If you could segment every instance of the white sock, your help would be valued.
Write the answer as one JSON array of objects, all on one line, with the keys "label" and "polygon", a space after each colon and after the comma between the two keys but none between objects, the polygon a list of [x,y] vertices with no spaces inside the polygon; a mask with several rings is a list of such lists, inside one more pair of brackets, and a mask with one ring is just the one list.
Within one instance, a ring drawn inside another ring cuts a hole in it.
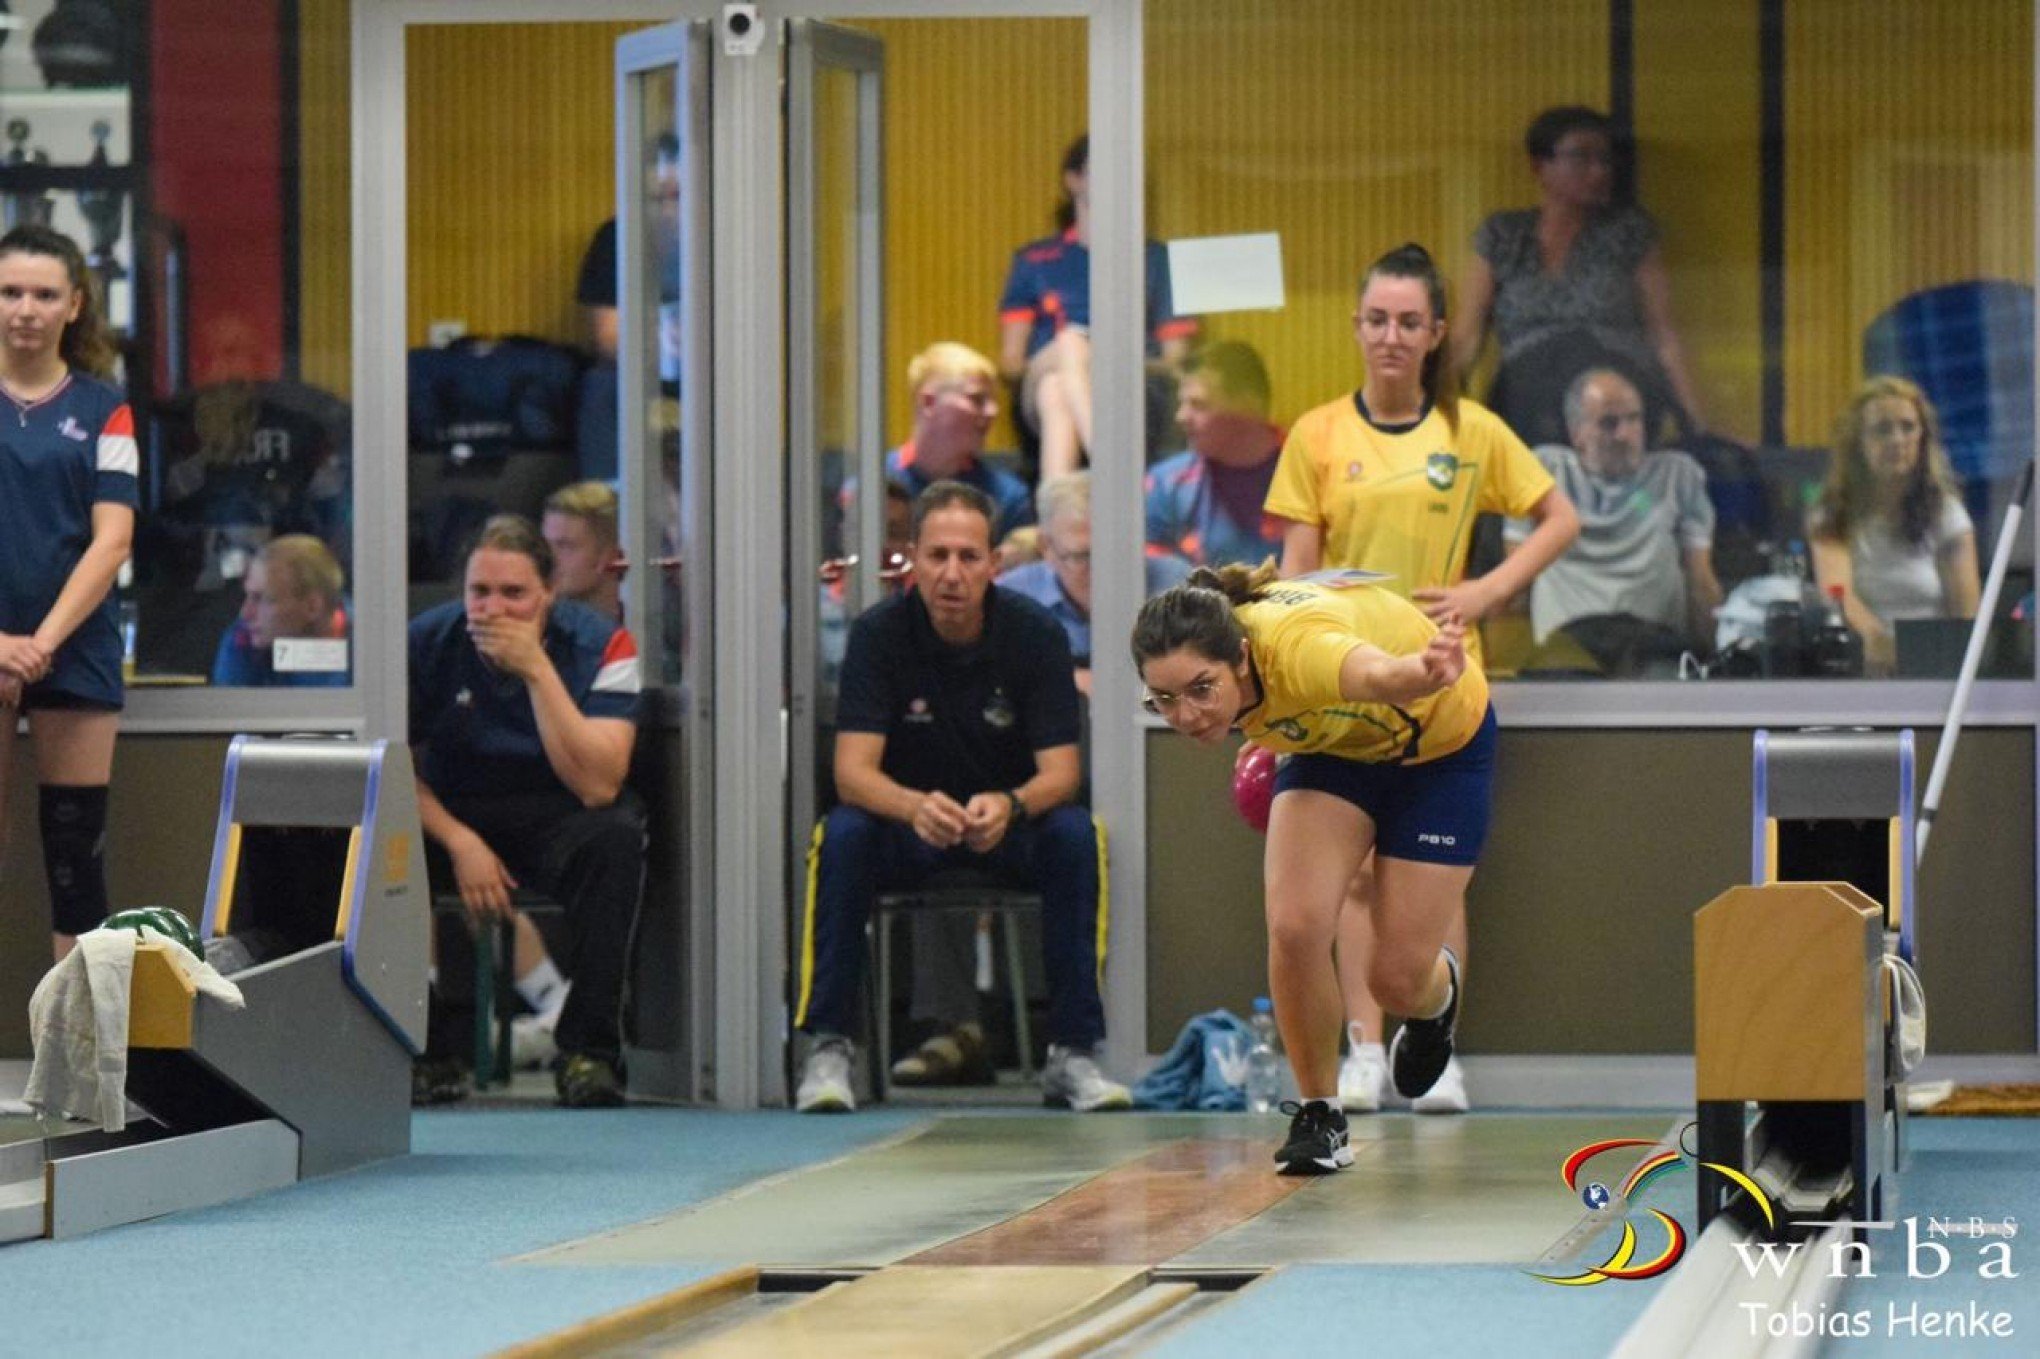
[{"label": "white sock", "polygon": [[1456,981],[1448,968],[1448,988],[1445,998],[1431,1014],[1412,1017],[1426,1020],[1438,1019],[1443,1016],[1451,1006],[1457,991]]},{"label": "white sock", "polygon": [[[515,987],[518,993],[533,1010],[541,1014],[562,1004],[567,982],[549,957],[542,960],[527,973],[516,980]],[[561,992],[561,1000],[555,1001],[554,992]]]},{"label": "white sock", "polygon": [[549,1032],[555,1029],[571,990],[572,981],[569,979],[553,990],[548,997],[545,1007],[537,1011],[536,1018],[540,1026]]},{"label": "white sock", "polygon": [[1369,1045],[1364,1025],[1357,1021],[1347,1023],[1346,1030],[1349,1047],[1349,1051],[1357,1052]]}]

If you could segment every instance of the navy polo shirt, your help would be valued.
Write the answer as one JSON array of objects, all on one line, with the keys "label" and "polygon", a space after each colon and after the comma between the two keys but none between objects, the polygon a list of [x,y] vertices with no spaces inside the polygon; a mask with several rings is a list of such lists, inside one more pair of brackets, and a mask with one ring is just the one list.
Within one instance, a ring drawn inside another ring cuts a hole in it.
[{"label": "navy polo shirt", "polygon": [[910,788],[941,791],[961,802],[983,791],[1018,787],[1036,774],[1035,751],[1079,743],[1082,717],[1064,630],[1040,604],[993,585],[987,593],[985,630],[976,644],[957,648],[936,635],[918,591],[909,591],[880,602],[858,618],[852,628],[841,673],[837,720],[838,730],[874,733],[887,738],[880,767],[887,776]]},{"label": "navy polo shirt", "polygon": [[[455,599],[422,613],[409,624],[410,742],[420,753],[418,775],[439,796],[566,791],[547,760],[524,682],[485,663],[468,635],[463,602]],[[578,709],[588,717],[636,720],[640,687],[638,652],[630,632],[613,621],[576,602],[561,600],[552,605],[542,643]]]}]

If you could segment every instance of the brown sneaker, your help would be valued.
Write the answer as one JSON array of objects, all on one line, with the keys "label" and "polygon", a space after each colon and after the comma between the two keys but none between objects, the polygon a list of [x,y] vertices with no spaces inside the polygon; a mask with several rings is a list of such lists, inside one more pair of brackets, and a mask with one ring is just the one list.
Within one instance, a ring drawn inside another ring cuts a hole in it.
[{"label": "brown sneaker", "polygon": [[969,1022],[958,1026],[950,1032],[931,1037],[913,1052],[895,1062],[891,1069],[891,1082],[904,1086],[951,1086],[992,1084],[995,1079],[983,1031],[979,1023]]},{"label": "brown sneaker", "polygon": [[618,1071],[607,1061],[581,1052],[564,1056],[555,1072],[557,1103],[563,1107],[576,1108],[618,1107],[626,1103],[623,1087]]}]

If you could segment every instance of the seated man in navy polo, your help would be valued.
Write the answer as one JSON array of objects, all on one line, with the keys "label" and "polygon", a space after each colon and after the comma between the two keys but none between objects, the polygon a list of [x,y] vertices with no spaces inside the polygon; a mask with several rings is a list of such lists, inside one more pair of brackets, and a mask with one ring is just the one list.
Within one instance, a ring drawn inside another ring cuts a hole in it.
[{"label": "seated man in navy polo", "polygon": [[939,341],[915,356],[907,368],[914,422],[911,438],[886,456],[886,473],[917,496],[937,480],[958,481],[984,492],[994,503],[994,543],[1015,527],[1033,522],[1033,509],[1027,484],[1015,474],[982,459],[986,438],[998,413],[996,369],[988,358],[962,344]]},{"label": "seated man in navy polo", "polygon": [[1092,1054],[1104,1035],[1098,946],[1104,910],[1097,829],[1087,809],[1071,802],[1079,783],[1079,703],[1063,632],[1039,605],[992,585],[994,508],[982,491],[956,482],[936,482],[915,500],[912,588],[865,611],[853,626],[841,675],[833,774],[841,802],[825,819],[813,853],[797,1026],[812,1039],[795,1100],[801,1111],[845,1111],[855,1107],[850,1080],[866,920],[881,888],[912,886],[947,865],[977,866],[1041,893],[1050,1047],[1042,1084],[1047,1101],[1083,1111],[1129,1106],[1127,1088],[1103,1075]]},{"label": "seated man in navy polo", "polygon": [[[1090,472],[1084,470],[1045,480],[1036,492],[1041,560],[1021,565],[999,577],[998,584],[1042,604],[1064,629],[1076,670],[1076,686],[1087,698],[1090,690],[1092,550]],[[1186,580],[1191,567],[1178,557],[1150,549],[1144,556],[1144,593],[1154,595]]]},{"label": "seated man in navy polo", "polygon": [[[552,592],[553,555],[534,525],[508,514],[488,520],[466,557],[463,598],[421,613],[409,626],[410,716],[422,826],[431,844],[444,851],[448,869],[475,929],[492,928],[512,911],[511,892],[522,884],[544,892],[565,906],[568,946],[560,960],[573,984],[555,1028],[558,1101],[578,1107],[617,1105],[624,1100],[620,1011],[628,944],[642,892],[646,814],[624,785],[635,739],[640,680],[637,648],[626,628]],[[445,1070],[459,1044],[437,1022],[417,1095],[428,1102],[462,1094],[461,1077]]]},{"label": "seated man in navy polo", "polygon": [[[245,599],[236,622],[222,637],[210,674],[213,685],[251,687],[344,687],[349,683],[348,628],[343,569],[322,540],[307,534],[292,534],[273,539],[251,560],[241,581]],[[338,645],[292,647],[297,639],[313,639]]]}]

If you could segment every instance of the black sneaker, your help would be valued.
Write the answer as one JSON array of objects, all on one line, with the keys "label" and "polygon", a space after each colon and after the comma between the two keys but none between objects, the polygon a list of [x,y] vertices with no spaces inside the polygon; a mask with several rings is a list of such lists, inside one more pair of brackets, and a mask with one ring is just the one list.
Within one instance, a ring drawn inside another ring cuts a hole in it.
[{"label": "black sneaker", "polygon": [[423,1057],[414,1062],[411,1102],[414,1107],[426,1107],[456,1102],[464,1099],[472,1092],[471,1076],[466,1066],[454,1057]]},{"label": "black sneaker", "polygon": [[558,1105],[571,1108],[594,1108],[619,1107],[625,1103],[622,1081],[615,1067],[604,1059],[583,1053],[565,1055],[554,1071]]},{"label": "black sneaker", "polygon": [[1393,1084],[1399,1094],[1414,1099],[1427,1093],[1445,1070],[1453,1055],[1456,1020],[1460,999],[1459,968],[1456,956],[1449,947],[1441,950],[1448,967],[1451,990],[1445,1011],[1433,1019],[1406,1019],[1395,1036],[1388,1056]]},{"label": "black sneaker", "polygon": [[1280,1106],[1282,1112],[1293,1114],[1288,1140],[1275,1156],[1281,1175],[1317,1175],[1333,1173],[1353,1163],[1347,1119],[1342,1111],[1327,1102],[1314,1100],[1308,1103],[1285,1101]]}]

